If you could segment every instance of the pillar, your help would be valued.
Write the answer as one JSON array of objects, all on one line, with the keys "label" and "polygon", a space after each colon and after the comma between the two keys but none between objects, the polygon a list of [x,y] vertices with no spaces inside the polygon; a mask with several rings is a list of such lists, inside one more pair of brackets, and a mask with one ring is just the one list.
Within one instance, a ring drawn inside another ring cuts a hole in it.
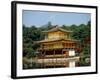
[{"label": "pillar", "polygon": [[75,61],[69,61],[69,67],[75,67]]},{"label": "pillar", "polygon": [[[71,62],[69,59],[69,67],[75,67],[75,60],[71,60]],[[69,56],[75,56],[75,51],[76,50],[73,49],[69,50]]]},{"label": "pillar", "polygon": [[[55,61],[53,61],[54,67],[55,69]],[[54,58],[55,56],[55,49],[54,51]]]},{"label": "pillar", "polygon": [[73,49],[74,50],[69,50],[69,56],[75,56],[75,50]]}]

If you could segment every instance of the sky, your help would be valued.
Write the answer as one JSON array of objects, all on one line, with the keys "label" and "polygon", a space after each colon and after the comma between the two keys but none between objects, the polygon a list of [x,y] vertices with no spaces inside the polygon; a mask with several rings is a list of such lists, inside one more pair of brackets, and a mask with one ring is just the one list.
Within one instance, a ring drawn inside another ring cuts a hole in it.
[{"label": "sky", "polygon": [[66,12],[53,12],[47,11],[49,12],[45,11],[35,11],[27,10],[23,10],[22,19],[23,25],[27,26],[28,27],[32,26],[33,25],[37,26],[38,27],[42,26],[48,23],[49,22],[51,22],[53,26],[54,25],[60,25],[58,26],[65,25],[69,25],[69,26],[73,24],[79,25],[82,24],[87,24],[88,21],[91,20],[91,17],[89,13],[80,13]]}]

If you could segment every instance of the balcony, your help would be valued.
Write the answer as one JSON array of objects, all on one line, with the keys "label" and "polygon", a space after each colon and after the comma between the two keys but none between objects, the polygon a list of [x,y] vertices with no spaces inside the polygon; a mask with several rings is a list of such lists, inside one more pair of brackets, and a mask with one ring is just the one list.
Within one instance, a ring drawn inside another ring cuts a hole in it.
[{"label": "balcony", "polygon": [[45,55],[46,58],[53,57],[64,57],[64,55]]},{"label": "balcony", "polygon": [[37,62],[39,63],[43,63],[50,64],[55,63],[56,65],[56,63],[60,64],[65,63],[69,61],[79,61],[79,58],[81,57],[77,56],[73,56],[75,57],[63,58],[53,58],[45,59],[47,58],[43,59],[38,59]]},{"label": "balcony", "polygon": [[64,54],[60,53],[62,54],[57,54],[49,55],[45,55],[45,58],[47,58],[54,57],[52,58],[57,57],[66,57],[66,54]]},{"label": "balcony", "polygon": [[54,49],[58,49],[61,48],[59,49],[64,48],[77,48],[74,46],[60,46],[56,47],[52,46],[53,47],[49,47],[39,48],[39,50],[45,50]]}]

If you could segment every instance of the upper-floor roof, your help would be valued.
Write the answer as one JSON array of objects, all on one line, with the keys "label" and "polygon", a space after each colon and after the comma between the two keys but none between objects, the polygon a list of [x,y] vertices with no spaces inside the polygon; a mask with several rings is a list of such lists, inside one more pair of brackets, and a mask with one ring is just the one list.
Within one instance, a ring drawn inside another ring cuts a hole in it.
[{"label": "upper-floor roof", "polygon": [[57,25],[55,26],[53,26],[55,27],[51,29],[46,31],[41,31],[47,33],[49,32],[53,32],[58,31],[69,33],[74,32],[72,31],[66,30],[62,28]]}]

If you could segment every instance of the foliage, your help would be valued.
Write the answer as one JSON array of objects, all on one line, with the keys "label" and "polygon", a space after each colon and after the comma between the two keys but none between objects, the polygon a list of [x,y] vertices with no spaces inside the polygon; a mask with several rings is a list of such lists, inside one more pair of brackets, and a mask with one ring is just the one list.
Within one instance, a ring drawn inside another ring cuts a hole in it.
[{"label": "foliage", "polygon": [[[46,34],[42,33],[42,31],[48,30],[54,27],[51,22],[48,22],[48,23],[44,25],[39,27],[35,26],[34,25],[29,27],[24,25],[23,26],[23,57],[32,58],[32,57],[36,57],[37,55],[36,51],[38,50],[36,49],[40,47],[40,44],[36,44],[36,42],[41,40],[44,39],[44,35]],[[90,55],[90,40],[91,42],[90,37],[91,32],[90,30],[91,26],[91,22],[90,21],[86,24],[74,25],[76,24],[74,24],[70,26],[64,25],[62,25],[62,28],[66,30],[70,30],[74,32],[71,34],[71,36],[72,38],[80,41],[78,42],[80,43],[79,46],[81,47],[79,47],[82,51],[80,52],[80,56],[84,56],[86,57],[81,57],[80,60],[79,64],[83,66],[83,65],[86,66],[87,64],[90,65],[90,63],[86,63],[85,60],[87,57],[87,55]],[[34,64],[35,66],[35,63]]]},{"label": "foliage", "polygon": [[85,66],[90,65],[90,62],[88,63],[84,60],[91,57],[88,57],[90,54],[91,56],[90,51],[90,46],[91,44],[90,43],[91,39],[90,41],[91,30],[90,32],[91,27],[91,23],[90,20],[87,24],[83,24],[77,25],[79,26],[72,24],[74,25],[68,26],[64,25],[61,27],[67,30],[72,30],[73,32],[71,35],[73,39],[79,40],[80,42],[80,44],[78,43],[80,50],[81,50],[80,55],[81,56],[79,64],[81,65],[79,66]]},{"label": "foliage", "polygon": [[35,52],[36,50],[39,46],[39,44],[36,44],[36,41],[38,41],[44,38],[44,36],[41,31],[42,30],[40,30],[34,26],[30,27],[25,27],[27,26],[23,25],[23,56],[25,56],[29,58],[31,57],[35,57],[36,56]]}]

